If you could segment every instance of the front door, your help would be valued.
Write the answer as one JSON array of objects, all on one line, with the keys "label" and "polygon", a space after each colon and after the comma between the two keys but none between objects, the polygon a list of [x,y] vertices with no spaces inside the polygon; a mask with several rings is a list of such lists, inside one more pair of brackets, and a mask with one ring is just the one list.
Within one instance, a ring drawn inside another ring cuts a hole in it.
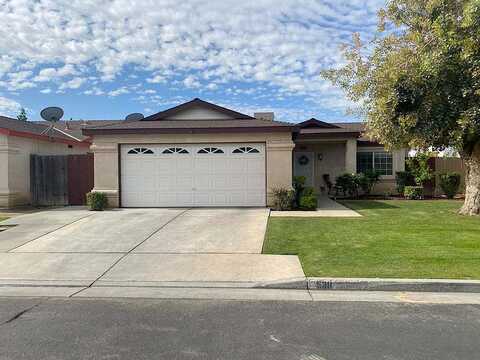
[{"label": "front door", "polygon": [[304,176],[306,179],[305,185],[309,187],[314,187],[314,152],[294,152],[294,176]]}]

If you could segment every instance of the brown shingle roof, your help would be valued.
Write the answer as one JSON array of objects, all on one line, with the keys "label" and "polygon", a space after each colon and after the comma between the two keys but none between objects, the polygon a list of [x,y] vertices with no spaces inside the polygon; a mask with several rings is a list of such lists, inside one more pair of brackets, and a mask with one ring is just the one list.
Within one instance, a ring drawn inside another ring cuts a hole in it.
[{"label": "brown shingle roof", "polygon": [[[94,127],[108,125],[125,121],[123,120],[71,120],[69,121],[60,121],[55,124],[55,128],[56,128],[71,135],[80,140],[84,140],[89,137],[82,134],[82,129],[89,127]],[[40,124],[48,125],[47,121],[39,121]]]},{"label": "brown shingle roof", "polygon": [[306,137],[310,138],[321,137],[329,137],[337,135],[352,137],[360,137],[365,129],[365,124],[361,122],[346,122],[342,123],[338,122],[334,123],[328,123],[335,127],[316,126],[310,127],[302,127],[305,122],[298,125],[296,132],[297,132],[297,137]]},{"label": "brown shingle roof", "polygon": [[44,136],[47,138],[51,138],[64,140],[75,141],[75,138],[54,129],[50,129],[47,133],[49,126],[47,122],[42,122],[22,121],[8,117],[0,116],[0,128],[3,129],[18,133],[23,133],[30,134],[38,136]]},{"label": "brown shingle roof", "polygon": [[101,126],[89,127],[83,129],[83,135],[137,132],[148,133],[202,132],[241,131],[290,131],[294,124],[276,121],[261,120],[252,118],[254,119],[206,120],[162,120],[146,121],[142,120],[136,121],[125,121]]}]

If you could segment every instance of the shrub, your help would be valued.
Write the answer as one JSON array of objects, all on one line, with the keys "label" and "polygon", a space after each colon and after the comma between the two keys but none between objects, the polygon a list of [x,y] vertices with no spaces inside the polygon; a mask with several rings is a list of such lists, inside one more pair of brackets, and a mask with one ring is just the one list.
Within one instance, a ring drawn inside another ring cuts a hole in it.
[{"label": "shrub", "polygon": [[461,175],[458,173],[448,173],[446,174],[442,174],[439,176],[440,180],[440,186],[447,197],[447,198],[452,199],[457,194],[460,187],[461,179]]},{"label": "shrub", "polygon": [[293,176],[293,181],[292,186],[294,190],[293,203],[294,204],[292,204],[294,208],[298,208],[299,206],[300,199],[305,188],[306,177],[302,176],[295,176],[294,178]]},{"label": "shrub", "polygon": [[357,174],[358,182],[359,186],[366,195],[370,195],[374,187],[380,180],[380,173],[374,170],[368,170],[364,172],[366,173],[362,173],[358,175]]},{"label": "shrub", "polygon": [[97,192],[91,192],[86,195],[87,200],[87,204],[90,208],[90,210],[99,211],[103,211],[108,205],[108,199],[106,194],[105,193]]},{"label": "shrub", "polygon": [[299,201],[299,208],[303,210],[316,210],[317,206],[317,197],[315,193],[313,188],[309,187],[305,188]]},{"label": "shrub", "polygon": [[336,178],[336,186],[340,188],[344,195],[344,196],[348,195],[353,197],[357,197],[358,195],[359,180],[359,176],[355,174],[346,173],[341,175]]},{"label": "shrub", "polygon": [[396,172],[396,187],[399,194],[403,195],[405,186],[414,186],[415,184],[415,180],[412,174],[408,171],[399,171],[401,172]]},{"label": "shrub", "polygon": [[404,195],[407,199],[411,200],[415,200],[422,199],[423,197],[423,186],[405,186],[404,191]]},{"label": "shrub", "polygon": [[274,210],[283,211],[290,210],[292,207],[292,203],[294,199],[294,191],[286,188],[277,187],[279,188],[274,188],[272,189],[274,200]]},{"label": "shrub", "polygon": [[416,185],[423,186],[427,181],[432,180],[434,175],[428,163],[429,158],[430,159],[431,155],[430,153],[418,152],[415,156],[407,159],[406,164],[409,172],[413,175]]}]

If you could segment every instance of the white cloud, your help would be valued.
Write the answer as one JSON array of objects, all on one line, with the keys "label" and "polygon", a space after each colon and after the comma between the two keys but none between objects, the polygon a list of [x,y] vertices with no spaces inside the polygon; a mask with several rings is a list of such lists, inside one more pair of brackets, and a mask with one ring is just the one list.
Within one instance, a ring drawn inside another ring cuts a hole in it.
[{"label": "white cloud", "polygon": [[210,90],[214,90],[218,89],[218,85],[215,83],[211,83],[207,85],[206,88]]},{"label": "white cloud", "polygon": [[86,78],[76,77],[74,78],[61,84],[59,88],[59,89],[63,90],[64,89],[77,89],[83,85],[86,81]]},{"label": "white cloud", "polygon": [[[326,82],[318,77],[321,69],[339,64],[341,60],[338,49],[340,43],[347,41],[354,30],[368,37],[376,27],[376,12],[385,0],[326,0],[322,1],[258,0],[254,2],[233,0],[189,0],[181,2],[174,0],[157,0],[154,7],[151,1],[110,0],[107,6],[100,6],[94,1],[41,0],[37,1],[15,0],[3,0],[0,9],[3,24],[0,28],[0,86],[12,90],[34,87],[36,82],[61,82],[60,90],[77,89],[83,85],[95,86],[96,82],[117,80],[119,87],[127,84],[121,82],[132,78],[132,74],[121,73],[129,68],[150,74],[146,81],[151,84],[170,83],[181,78],[186,88],[198,88],[205,81],[207,89],[214,90],[215,85],[234,81],[264,83],[283,91],[282,96],[315,94],[314,102],[323,96],[331,97]],[[7,77],[13,73],[22,73],[22,80]],[[86,74],[95,76],[91,80]]]},{"label": "white cloud", "polygon": [[198,88],[202,85],[201,84],[194,76],[190,75],[183,80],[183,84],[188,88]]},{"label": "white cloud", "polygon": [[2,115],[13,116],[17,114],[21,107],[20,103],[12,99],[7,98],[0,96],[0,115]]},{"label": "white cloud", "polygon": [[45,82],[55,80],[58,78],[71,75],[77,75],[78,73],[74,66],[70,64],[66,64],[65,66],[58,68],[54,68],[50,67],[48,68],[44,68],[39,71],[38,75],[33,78],[33,81],[40,82]]},{"label": "white cloud", "polygon": [[166,82],[166,78],[164,76],[158,75],[156,75],[151,78],[147,78],[146,81],[149,83],[164,83]]},{"label": "white cloud", "polygon": [[45,89],[40,90],[40,93],[47,94],[51,93],[53,91],[49,88],[45,88]]},{"label": "white cloud", "polygon": [[130,93],[130,92],[126,87],[122,87],[115,90],[110,91],[106,94],[111,97],[115,97],[121,95]]},{"label": "white cloud", "polygon": [[94,87],[83,92],[86,95],[91,95],[100,96],[105,94],[105,92],[101,89],[98,87],[94,86]]}]

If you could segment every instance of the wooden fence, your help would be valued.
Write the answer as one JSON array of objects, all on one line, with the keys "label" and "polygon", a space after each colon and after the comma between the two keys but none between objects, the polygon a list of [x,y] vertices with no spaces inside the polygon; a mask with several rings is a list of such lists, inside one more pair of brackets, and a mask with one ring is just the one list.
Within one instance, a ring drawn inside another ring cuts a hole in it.
[{"label": "wooden fence", "polygon": [[54,155],[50,156],[40,155],[31,155],[30,162],[30,183],[32,204],[38,206],[52,206],[75,205],[81,205],[85,203],[85,194],[93,188],[93,154],[86,154],[82,155]]}]

